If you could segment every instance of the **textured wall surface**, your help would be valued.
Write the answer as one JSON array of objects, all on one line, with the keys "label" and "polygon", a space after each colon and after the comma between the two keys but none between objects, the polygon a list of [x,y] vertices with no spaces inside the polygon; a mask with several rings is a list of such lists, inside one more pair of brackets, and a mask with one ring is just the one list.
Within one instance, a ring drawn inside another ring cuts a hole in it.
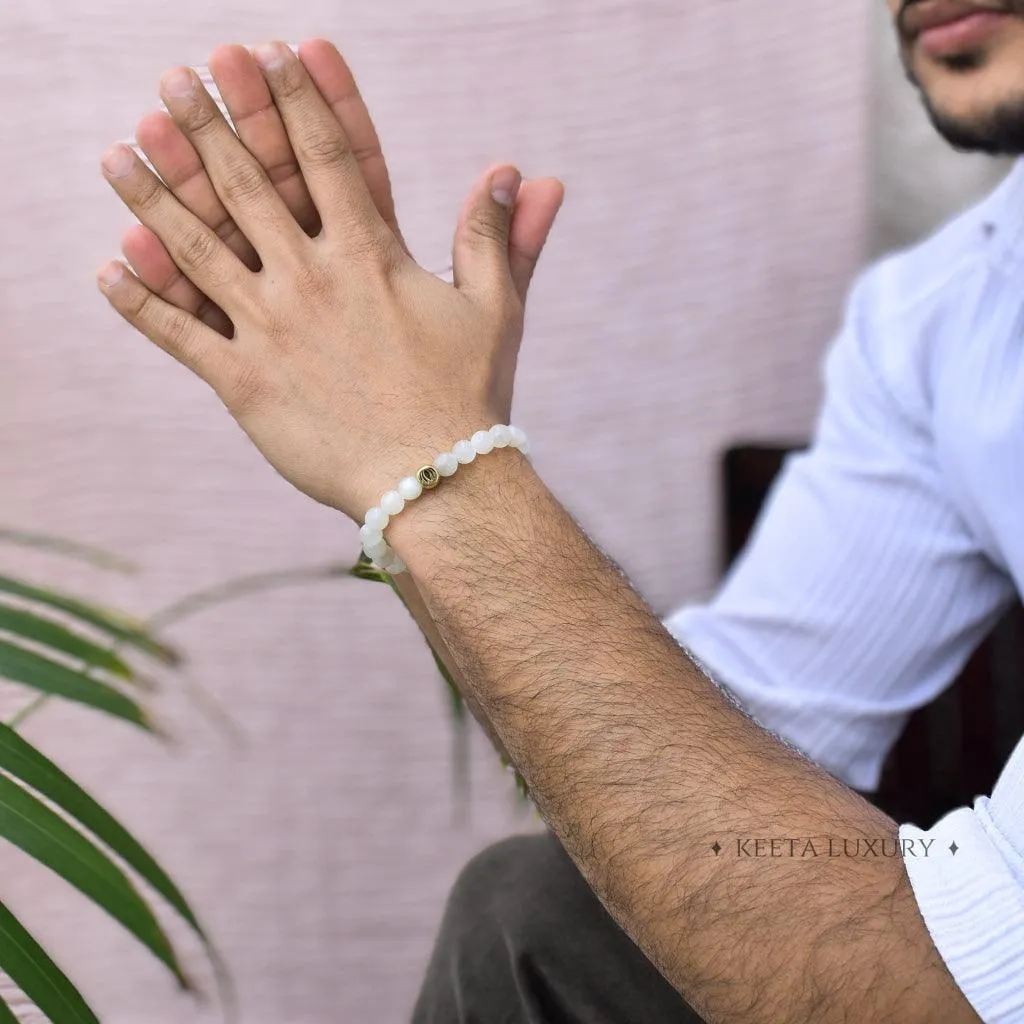
[{"label": "textured wall surface", "polygon": [[[406,235],[427,267],[444,267],[455,215],[468,186],[490,160],[516,159],[528,174],[561,174],[569,199],[534,290],[515,418],[532,432],[538,466],[592,533],[625,565],[660,610],[707,593],[716,574],[716,456],[733,438],[804,436],[818,398],[818,358],[837,320],[842,295],[864,252],[867,158],[868,9],[865,5],[705,0],[393,0],[386,4],[252,0],[5,0],[0,18],[0,340],[0,520],[72,536],[125,553],[145,566],[138,578],[112,578],[53,559],[0,553],[5,565],[148,612],[188,591],[238,574],[350,558],[357,550],[355,528],[296,494],[268,469],[202,385],[120,324],[94,290],[92,275],[129,221],[97,173],[99,152],[155,103],[156,75],[172,62],[202,62],[216,42],[327,34],[349,54],[377,117],[390,159]],[[408,1012],[449,883],[470,852],[515,828],[529,827],[479,740],[469,822],[453,823],[446,705],[414,629],[383,588],[336,582],[305,586],[215,610],[171,631],[191,655],[187,677],[230,707],[243,742],[226,741],[173,684],[159,705],[178,739],[169,749],[87,711],[54,705],[29,727],[29,735],[103,798],[159,853],[203,913],[237,973],[247,1024],[401,1021]],[[218,1018],[177,997],[164,973],[92,907],[6,847],[0,850],[0,891],[68,966],[107,1024],[173,1024]]]}]

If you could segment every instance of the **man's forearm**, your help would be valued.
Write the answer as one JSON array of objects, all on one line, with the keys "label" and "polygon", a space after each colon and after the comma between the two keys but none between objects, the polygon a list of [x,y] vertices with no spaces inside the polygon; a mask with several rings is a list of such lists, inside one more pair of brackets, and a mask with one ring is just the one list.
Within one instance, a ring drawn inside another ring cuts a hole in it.
[{"label": "man's forearm", "polygon": [[[971,1016],[938,961],[897,860],[717,860],[708,848],[716,838],[778,834],[893,840],[894,824],[750,724],[694,669],[628,585],[584,538],[517,453],[508,450],[482,460],[397,517],[388,537],[410,568],[470,691],[525,774],[542,809],[601,897],[673,981],[712,1019],[768,1022],[878,1018],[951,1021]],[[281,44],[266,44],[237,73],[261,77],[278,112],[323,230],[311,239],[191,69],[174,68],[162,79],[161,96],[178,133],[177,149],[196,153],[196,186],[241,229],[259,261],[241,260],[217,229],[196,217],[130,147],[114,145],[103,158],[104,177],[160,250],[165,268],[178,267],[203,300],[187,309],[150,274],[135,275],[119,260],[102,267],[97,284],[119,316],[209,383],[267,459],[304,493],[356,519],[409,469],[410,451],[439,452],[464,428],[502,422],[508,415],[529,280],[562,198],[560,182],[532,179],[527,190],[516,167],[496,164],[474,184],[458,221],[453,248],[453,287],[416,265],[402,242],[373,126],[356,92],[326,100],[349,75],[314,46],[298,56]],[[233,343],[200,315],[205,306],[222,313]]]},{"label": "man's forearm", "polygon": [[[918,912],[900,857],[894,855],[898,829],[890,819],[748,721],[691,663],[617,569],[591,545],[517,452],[484,457],[393,521],[391,539],[415,576],[427,608],[471,692],[526,779],[544,815],[613,915],[697,1009],[714,1021],[976,1020],[947,973]],[[743,856],[753,840],[806,841],[776,857]],[[830,839],[844,856],[806,856],[808,839],[822,853]]]}]

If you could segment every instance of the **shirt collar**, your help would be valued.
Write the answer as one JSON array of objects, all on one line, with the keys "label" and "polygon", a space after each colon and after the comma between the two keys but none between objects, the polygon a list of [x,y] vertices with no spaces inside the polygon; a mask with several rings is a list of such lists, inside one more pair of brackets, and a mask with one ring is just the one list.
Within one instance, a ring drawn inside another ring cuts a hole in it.
[{"label": "shirt collar", "polygon": [[1014,163],[1009,173],[979,210],[981,214],[981,229],[991,240],[993,256],[1001,262],[1024,263],[1024,157]]}]

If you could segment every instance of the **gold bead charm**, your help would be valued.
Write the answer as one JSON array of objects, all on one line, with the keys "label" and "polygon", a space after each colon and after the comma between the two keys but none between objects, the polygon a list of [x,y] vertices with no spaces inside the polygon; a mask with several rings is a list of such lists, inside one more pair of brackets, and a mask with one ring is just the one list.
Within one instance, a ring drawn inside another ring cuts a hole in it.
[{"label": "gold bead charm", "polygon": [[422,467],[416,474],[416,478],[424,490],[430,490],[435,488],[440,484],[441,477],[438,471],[433,465]]}]

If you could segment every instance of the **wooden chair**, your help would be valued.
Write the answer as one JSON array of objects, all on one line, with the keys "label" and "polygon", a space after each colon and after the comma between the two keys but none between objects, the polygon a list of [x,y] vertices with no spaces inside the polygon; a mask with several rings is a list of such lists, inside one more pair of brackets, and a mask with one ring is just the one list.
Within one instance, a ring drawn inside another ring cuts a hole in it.
[{"label": "wooden chair", "polygon": [[[897,820],[928,827],[953,808],[971,804],[977,795],[990,793],[1003,765],[1024,732],[1024,607],[1017,603],[977,649],[953,685],[930,705],[913,714],[886,762],[879,790],[869,798]],[[722,460],[725,519],[722,566],[727,569],[746,542],[768,492],[786,456],[801,445],[747,445],[730,448]]]}]

